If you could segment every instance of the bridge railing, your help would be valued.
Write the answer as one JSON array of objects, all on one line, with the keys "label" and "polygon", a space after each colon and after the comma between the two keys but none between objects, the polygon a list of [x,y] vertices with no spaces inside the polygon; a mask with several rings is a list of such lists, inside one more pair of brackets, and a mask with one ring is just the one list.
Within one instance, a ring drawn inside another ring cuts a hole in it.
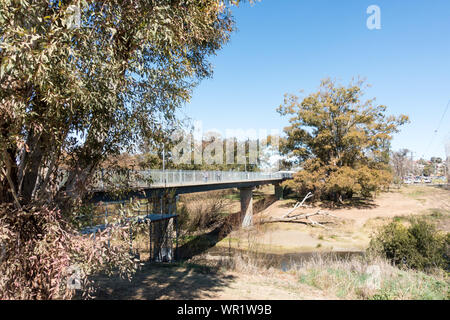
[{"label": "bridge railing", "polygon": [[94,188],[100,189],[104,189],[106,179],[111,183],[118,185],[126,181],[129,186],[141,188],[152,186],[157,187],[186,185],[231,182],[269,180],[288,178],[292,177],[290,173],[276,172],[277,173],[257,172],[227,171],[208,171],[186,170],[142,170],[140,171],[132,171],[121,174],[108,175],[105,171],[98,172],[94,181]]}]

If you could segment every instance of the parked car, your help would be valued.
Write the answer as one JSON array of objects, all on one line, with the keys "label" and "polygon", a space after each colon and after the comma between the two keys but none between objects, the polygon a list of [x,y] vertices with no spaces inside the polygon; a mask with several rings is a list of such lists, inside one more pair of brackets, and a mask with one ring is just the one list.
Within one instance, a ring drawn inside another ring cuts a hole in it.
[{"label": "parked car", "polygon": [[423,180],[424,183],[431,183],[432,181],[429,177],[425,177]]}]

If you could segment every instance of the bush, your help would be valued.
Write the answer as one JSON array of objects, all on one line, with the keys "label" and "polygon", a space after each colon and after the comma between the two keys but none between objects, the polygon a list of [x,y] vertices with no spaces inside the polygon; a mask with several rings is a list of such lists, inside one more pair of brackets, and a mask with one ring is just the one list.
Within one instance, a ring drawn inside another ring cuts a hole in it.
[{"label": "bush", "polygon": [[126,231],[121,228],[113,228],[97,234],[95,238],[80,235],[68,222],[64,220],[59,211],[40,206],[17,209],[7,205],[0,205],[0,300],[7,299],[71,299],[75,293],[75,289],[69,285],[71,280],[75,275],[84,297],[89,297],[94,290],[93,283],[88,276],[100,272],[111,274],[118,272],[124,276],[129,276],[135,271],[135,265],[131,258],[128,247],[124,246],[109,245],[107,233],[113,232],[123,238],[127,236]]},{"label": "bush", "polygon": [[390,260],[393,264],[403,268],[409,268],[427,271],[434,269],[449,269],[449,252],[450,239],[449,235],[444,235],[436,230],[435,226],[423,220],[416,220],[407,228],[399,222],[395,221],[384,227],[372,239],[368,251],[369,255],[380,255]]},{"label": "bush", "polygon": [[208,192],[195,194],[185,195],[182,197],[183,204],[178,211],[180,215],[179,223],[180,229],[188,232],[192,232],[200,230],[205,230],[218,225],[223,222],[226,216],[226,213],[230,207],[230,200],[225,197],[226,193],[218,191],[219,192]]}]

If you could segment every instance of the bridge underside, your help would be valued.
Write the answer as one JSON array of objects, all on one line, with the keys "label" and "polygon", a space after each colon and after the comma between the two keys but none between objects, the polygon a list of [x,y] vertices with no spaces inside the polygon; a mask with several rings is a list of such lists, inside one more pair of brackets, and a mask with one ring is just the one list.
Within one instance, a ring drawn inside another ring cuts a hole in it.
[{"label": "bridge underside", "polygon": [[126,201],[132,198],[139,199],[147,199],[155,197],[160,198],[162,195],[169,194],[175,195],[184,194],[202,192],[235,188],[247,188],[270,184],[278,185],[286,179],[270,179],[268,180],[249,181],[237,182],[209,183],[205,184],[197,184],[176,186],[158,187],[153,187],[136,189],[117,195],[112,194],[106,191],[101,190],[93,191],[91,194],[90,202],[107,202]]},{"label": "bridge underside", "polygon": [[153,187],[137,189],[124,193],[119,196],[103,191],[94,191],[89,202],[102,202],[106,203],[127,201],[132,198],[137,199],[160,199],[161,207],[156,211],[164,211],[175,202],[176,204],[177,195],[184,194],[210,191],[237,188],[240,190],[241,205],[241,226],[246,227],[251,226],[253,221],[253,192],[254,188],[263,185],[271,184],[275,185],[275,194],[279,200],[282,196],[282,189],[280,185],[286,179],[270,179],[266,180],[248,181],[196,184],[176,186],[158,187]]}]

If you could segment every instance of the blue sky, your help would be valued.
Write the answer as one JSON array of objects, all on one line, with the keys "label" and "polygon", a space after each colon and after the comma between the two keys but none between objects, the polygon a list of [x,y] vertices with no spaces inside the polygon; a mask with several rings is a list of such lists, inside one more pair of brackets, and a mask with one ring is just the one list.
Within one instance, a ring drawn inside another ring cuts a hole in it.
[{"label": "blue sky", "polygon": [[[303,88],[305,95],[316,91],[321,79],[331,76],[346,85],[355,76],[365,77],[372,86],[367,92],[367,98],[377,97],[377,103],[387,105],[389,114],[409,114],[411,123],[403,127],[392,143],[393,149],[408,148],[415,152],[415,157],[445,156],[444,142],[450,139],[450,109],[446,114],[439,131],[435,133],[450,97],[450,0],[425,1],[387,0],[263,0],[253,6],[246,4],[232,10],[238,30],[232,34],[230,42],[211,61],[214,66],[213,78],[205,80],[195,89],[192,100],[182,110],[182,114],[203,122],[203,129],[217,129],[224,133],[226,129],[281,129],[289,123],[277,113],[276,109],[283,101],[284,93],[298,93]],[[369,16],[366,11],[370,5],[378,5],[381,9],[381,30],[369,30],[365,24]]]}]

